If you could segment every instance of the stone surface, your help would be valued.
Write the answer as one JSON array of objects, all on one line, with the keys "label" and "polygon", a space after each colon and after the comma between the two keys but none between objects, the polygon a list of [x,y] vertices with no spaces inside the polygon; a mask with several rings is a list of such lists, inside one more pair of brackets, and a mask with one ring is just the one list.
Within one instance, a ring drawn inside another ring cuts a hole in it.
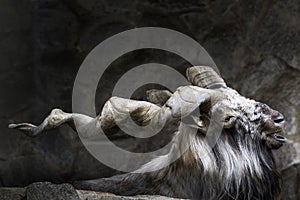
[{"label": "stone surface", "polygon": [[[265,1],[253,0],[237,1],[233,0],[215,1],[207,0],[203,1],[139,0],[124,1],[94,0],[19,0],[17,4],[8,0],[2,0],[0,8],[0,85],[0,94],[4,97],[0,98],[0,186],[21,187],[34,182],[48,180],[61,183],[72,180],[89,179],[111,176],[117,172],[101,164],[87,152],[74,132],[66,126],[49,132],[37,138],[28,138],[17,131],[6,129],[9,122],[31,121],[38,124],[55,107],[59,107],[67,111],[71,111],[73,83],[80,65],[87,54],[99,43],[112,35],[131,28],[149,26],[156,26],[174,29],[193,37],[210,53],[227,83],[244,95],[262,101],[284,113],[287,119],[287,131],[288,143],[279,150],[274,152],[278,165],[283,175],[283,199],[299,199],[299,182],[300,106],[300,66],[299,29],[300,25],[299,0],[283,1]],[[116,60],[109,68],[98,85],[96,107],[99,112],[103,104],[111,95],[113,86],[121,75],[133,67],[144,63],[157,62],[169,65],[183,73],[188,64],[182,59],[162,51],[154,50],[145,50],[127,54]],[[165,134],[158,135],[151,140],[135,140],[119,132],[112,139],[114,143],[130,151],[143,152],[159,148],[169,141],[172,130],[167,130]],[[13,195],[17,199],[18,193],[10,193],[10,189],[1,190],[1,195]],[[135,92],[135,98],[142,99],[144,89]]]},{"label": "stone surface", "polygon": [[3,200],[22,200],[26,199],[26,189],[24,188],[0,188],[0,199]]},{"label": "stone surface", "polygon": [[80,199],[85,200],[178,200],[180,199],[162,196],[154,195],[147,195],[129,196],[118,196],[110,193],[106,193],[96,192],[91,191],[77,190],[78,196],[79,194]]},{"label": "stone surface", "polygon": [[154,195],[125,196],[118,196],[113,194],[90,191],[80,190],[75,190],[73,186],[69,184],[53,184],[49,182],[38,182],[30,185],[24,188],[0,188],[0,199],[3,200],[176,200],[175,198],[171,198],[162,196]]},{"label": "stone surface", "polygon": [[[300,191],[299,183],[300,181],[300,164],[298,163],[296,163],[288,167],[282,171],[283,179],[283,188],[282,192],[284,199],[294,200],[299,199]],[[284,195],[287,194],[289,195]]]},{"label": "stone surface", "polygon": [[80,199],[76,191],[73,186],[69,184],[65,184],[55,185],[48,182],[38,182],[30,185],[26,187],[26,196],[28,200],[40,200],[45,199],[62,200],[67,199],[78,200]]}]

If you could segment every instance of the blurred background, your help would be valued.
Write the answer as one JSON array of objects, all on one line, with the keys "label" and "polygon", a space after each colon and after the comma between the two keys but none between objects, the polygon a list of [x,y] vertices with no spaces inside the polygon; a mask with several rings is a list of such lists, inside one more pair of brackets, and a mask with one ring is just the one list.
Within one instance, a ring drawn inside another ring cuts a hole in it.
[{"label": "blurred background", "polygon": [[[72,111],[72,89],[76,74],[83,60],[94,47],[107,38],[122,31],[134,28],[151,26],[168,28],[179,31],[197,40],[213,58],[228,85],[238,90],[241,94],[266,103],[284,114],[287,120],[287,136],[290,140],[280,150],[274,151],[279,170],[283,176],[283,199],[300,199],[300,86],[300,0],[264,0],[224,0],[220,1],[210,0],[197,1],[193,0],[114,0],[0,0],[0,95],[0,177],[0,186],[24,186],[37,181],[49,181],[60,183],[72,180],[88,179],[111,176],[117,172],[103,165],[91,156],[81,143],[79,137],[67,126],[48,132],[37,138],[29,138],[17,131],[7,129],[8,123],[28,121],[39,124],[49,113],[52,108],[59,107],[68,112]],[[189,63],[174,54],[158,50],[147,49],[131,52],[121,57],[112,64],[101,79],[98,86],[96,107],[99,112],[103,104],[111,95],[112,89],[117,80],[131,68],[144,63],[155,62],[172,66],[183,74]],[[118,145],[134,152],[146,152],[163,146],[170,138],[172,130],[166,130],[167,134],[160,134],[150,139],[138,140],[118,133],[111,139]],[[136,91],[135,98],[143,99],[145,87]]]}]

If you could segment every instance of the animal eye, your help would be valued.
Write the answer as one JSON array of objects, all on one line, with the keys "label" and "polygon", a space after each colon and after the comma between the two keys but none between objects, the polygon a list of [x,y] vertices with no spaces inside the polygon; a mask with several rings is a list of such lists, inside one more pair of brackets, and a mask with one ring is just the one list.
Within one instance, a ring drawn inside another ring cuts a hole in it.
[{"label": "animal eye", "polygon": [[234,119],[234,116],[226,116],[224,120],[225,122],[229,122],[233,117]]},{"label": "animal eye", "polygon": [[231,118],[231,116],[227,116],[226,118],[225,116],[225,121],[228,122]]}]

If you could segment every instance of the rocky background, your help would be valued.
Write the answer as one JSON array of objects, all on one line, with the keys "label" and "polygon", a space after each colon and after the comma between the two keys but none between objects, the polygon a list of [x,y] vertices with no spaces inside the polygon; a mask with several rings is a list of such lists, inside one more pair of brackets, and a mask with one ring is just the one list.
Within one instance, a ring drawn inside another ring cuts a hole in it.
[{"label": "rocky background", "polygon": [[[7,125],[12,122],[29,121],[39,124],[52,108],[58,107],[71,112],[72,88],[77,72],[83,60],[90,51],[103,40],[122,31],[138,27],[155,26],[173,29],[186,34],[197,40],[209,53],[214,60],[227,83],[244,95],[266,103],[285,114],[288,122],[287,131],[288,143],[274,154],[278,162],[278,167],[283,175],[283,199],[300,199],[300,122],[300,0],[264,0],[225,0],[219,1],[207,0],[199,1],[189,0],[185,1],[165,0],[122,0],[117,1],[103,0],[0,0],[0,93],[2,97],[0,101],[0,187],[22,187],[37,181],[50,181],[56,183],[62,183],[67,181],[111,176],[117,172],[101,164],[87,152],[74,132],[66,126],[46,133],[37,138],[29,138],[17,131],[8,129]],[[103,102],[109,98],[114,83],[127,69],[144,63],[159,62],[184,71],[185,61],[173,55],[157,50],[141,50],[121,57],[113,63],[99,84],[96,107],[100,111]],[[114,138],[115,143],[132,151],[142,152],[161,147],[170,135],[159,135],[150,141],[138,140],[121,136]]]}]

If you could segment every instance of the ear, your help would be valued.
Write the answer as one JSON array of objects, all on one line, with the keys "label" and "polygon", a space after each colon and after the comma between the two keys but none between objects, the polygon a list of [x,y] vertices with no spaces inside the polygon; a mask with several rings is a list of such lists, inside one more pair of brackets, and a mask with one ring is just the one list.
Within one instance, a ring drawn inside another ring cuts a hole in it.
[{"label": "ear", "polygon": [[237,117],[234,115],[229,115],[225,116],[225,117],[223,121],[223,127],[228,129],[229,128],[233,127],[234,123],[235,124]]}]

